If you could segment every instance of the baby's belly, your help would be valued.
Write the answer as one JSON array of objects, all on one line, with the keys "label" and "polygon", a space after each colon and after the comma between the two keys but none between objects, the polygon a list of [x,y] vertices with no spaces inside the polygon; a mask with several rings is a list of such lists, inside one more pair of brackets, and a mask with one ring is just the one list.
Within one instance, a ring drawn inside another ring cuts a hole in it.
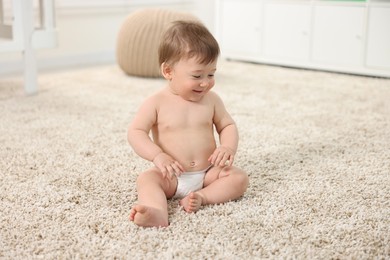
[{"label": "baby's belly", "polygon": [[176,135],[172,135],[160,136],[159,144],[162,149],[177,160],[184,168],[186,172],[199,171],[207,168],[211,163],[207,160],[214,151],[216,147],[214,136],[211,134],[183,135],[178,134]]}]

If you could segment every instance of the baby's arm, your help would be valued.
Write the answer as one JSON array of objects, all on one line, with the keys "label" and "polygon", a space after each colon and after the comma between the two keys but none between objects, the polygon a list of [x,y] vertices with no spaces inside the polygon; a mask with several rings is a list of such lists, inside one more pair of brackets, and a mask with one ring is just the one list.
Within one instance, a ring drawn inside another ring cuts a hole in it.
[{"label": "baby's arm", "polygon": [[158,154],[162,152],[161,148],[153,142],[149,136],[149,133],[152,127],[155,123],[157,119],[157,114],[156,105],[153,98],[149,98],[142,104],[139,110],[135,116],[128,129],[128,140],[130,144],[136,153],[141,157],[147,160],[152,161]]},{"label": "baby's arm", "polygon": [[213,119],[216,130],[219,135],[220,145],[213,153],[209,158],[209,161],[213,164],[222,166],[226,164],[230,166],[232,165],[234,160],[234,156],[237,150],[239,137],[237,128],[235,122],[227,111],[221,99],[217,95],[213,93],[215,101],[214,110],[214,117]]},{"label": "baby's arm", "polygon": [[144,102],[141,106],[135,117],[131,123],[128,130],[128,140],[130,144],[136,153],[141,157],[145,159],[154,163],[161,171],[164,177],[168,176],[168,174],[171,178],[174,174],[179,175],[183,172],[183,167],[175,160],[169,155],[163,152],[163,150],[151,140],[149,133],[151,129],[157,120],[157,110],[156,108],[157,104],[156,97],[151,97]]}]

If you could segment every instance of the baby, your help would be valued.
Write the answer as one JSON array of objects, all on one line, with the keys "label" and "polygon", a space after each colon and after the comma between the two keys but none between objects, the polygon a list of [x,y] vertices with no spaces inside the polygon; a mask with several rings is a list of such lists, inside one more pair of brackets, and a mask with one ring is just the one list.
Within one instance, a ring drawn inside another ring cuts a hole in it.
[{"label": "baby", "polygon": [[[237,150],[238,140],[238,132],[235,122],[227,111],[220,97],[215,93],[211,91],[215,83],[214,75],[216,71],[219,48],[217,41],[203,25],[197,22],[176,21],[163,35],[159,48],[159,59],[162,75],[168,82],[163,89],[146,99],[135,116],[128,129],[128,141],[136,153],[143,158],[152,162],[155,166],[140,174],[137,180],[138,203],[132,207],[129,219],[139,226],[148,227],[165,227],[169,225],[168,218],[167,199],[173,198],[180,199],[180,204],[186,212],[197,212],[202,205],[223,203],[241,197],[246,191],[248,184],[248,177],[246,173],[233,165],[234,157]],[[219,136],[219,144],[218,148],[214,135],[214,127]],[[151,130],[153,139],[148,136]]]}]

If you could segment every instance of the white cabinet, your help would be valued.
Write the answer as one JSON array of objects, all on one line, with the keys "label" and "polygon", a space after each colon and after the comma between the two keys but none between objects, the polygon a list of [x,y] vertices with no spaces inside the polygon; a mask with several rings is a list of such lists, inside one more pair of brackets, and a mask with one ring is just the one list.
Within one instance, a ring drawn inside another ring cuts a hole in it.
[{"label": "white cabinet", "polygon": [[390,70],[390,6],[388,7],[373,7],[369,9],[368,33],[367,50],[367,66],[371,68],[380,68]]},{"label": "white cabinet", "polygon": [[364,48],[364,31],[365,11],[365,7],[345,6],[335,6],[327,5],[325,6],[319,5],[314,8],[313,47],[312,57],[314,61],[318,61],[343,66],[359,67],[363,66]]},{"label": "white cabinet", "polygon": [[279,3],[274,1],[265,3],[264,10],[264,56],[277,59],[283,62],[283,60],[309,60],[310,42],[309,32],[310,34],[311,8],[309,4],[289,4]]},{"label": "white cabinet", "polygon": [[390,0],[372,0],[358,1],[344,0],[337,1],[321,0],[216,0],[217,18],[217,37],[220,43],[223,57],[233,59],[271,64],[292,66],[356,74],[390,77]]},{"label": "white cabinet", "polygon": [[232,56],[250,60],[255,59],[260,54],[261,42],[261,32],[260,34],[261,21],[259,13],[261,13],[261,2],[254,0],[249,0],[243,1],[237,4],[238,1],[232,0],[225,0],[220,3],[219,9],[221,13],[221,18],[218,26],[220,34],[221,50],[222,54],[226,56]]}]

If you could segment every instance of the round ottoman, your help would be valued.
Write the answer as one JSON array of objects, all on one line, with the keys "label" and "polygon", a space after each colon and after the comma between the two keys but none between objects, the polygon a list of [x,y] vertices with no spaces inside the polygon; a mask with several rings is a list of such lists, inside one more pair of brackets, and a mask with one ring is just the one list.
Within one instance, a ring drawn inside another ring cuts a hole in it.
[{"label": "round ottoman", "polygon": [[158,48],[160,39],[163,32],[170,26],[171,22],[179,20],[199,20],[191,14],[163,9],[143,9],[132,13],[126,18],[120,29],[117,40],[116,56],[118,64],[123,71],[129,75],[147,77],[160,77],[160,68],[158,62]]}]

